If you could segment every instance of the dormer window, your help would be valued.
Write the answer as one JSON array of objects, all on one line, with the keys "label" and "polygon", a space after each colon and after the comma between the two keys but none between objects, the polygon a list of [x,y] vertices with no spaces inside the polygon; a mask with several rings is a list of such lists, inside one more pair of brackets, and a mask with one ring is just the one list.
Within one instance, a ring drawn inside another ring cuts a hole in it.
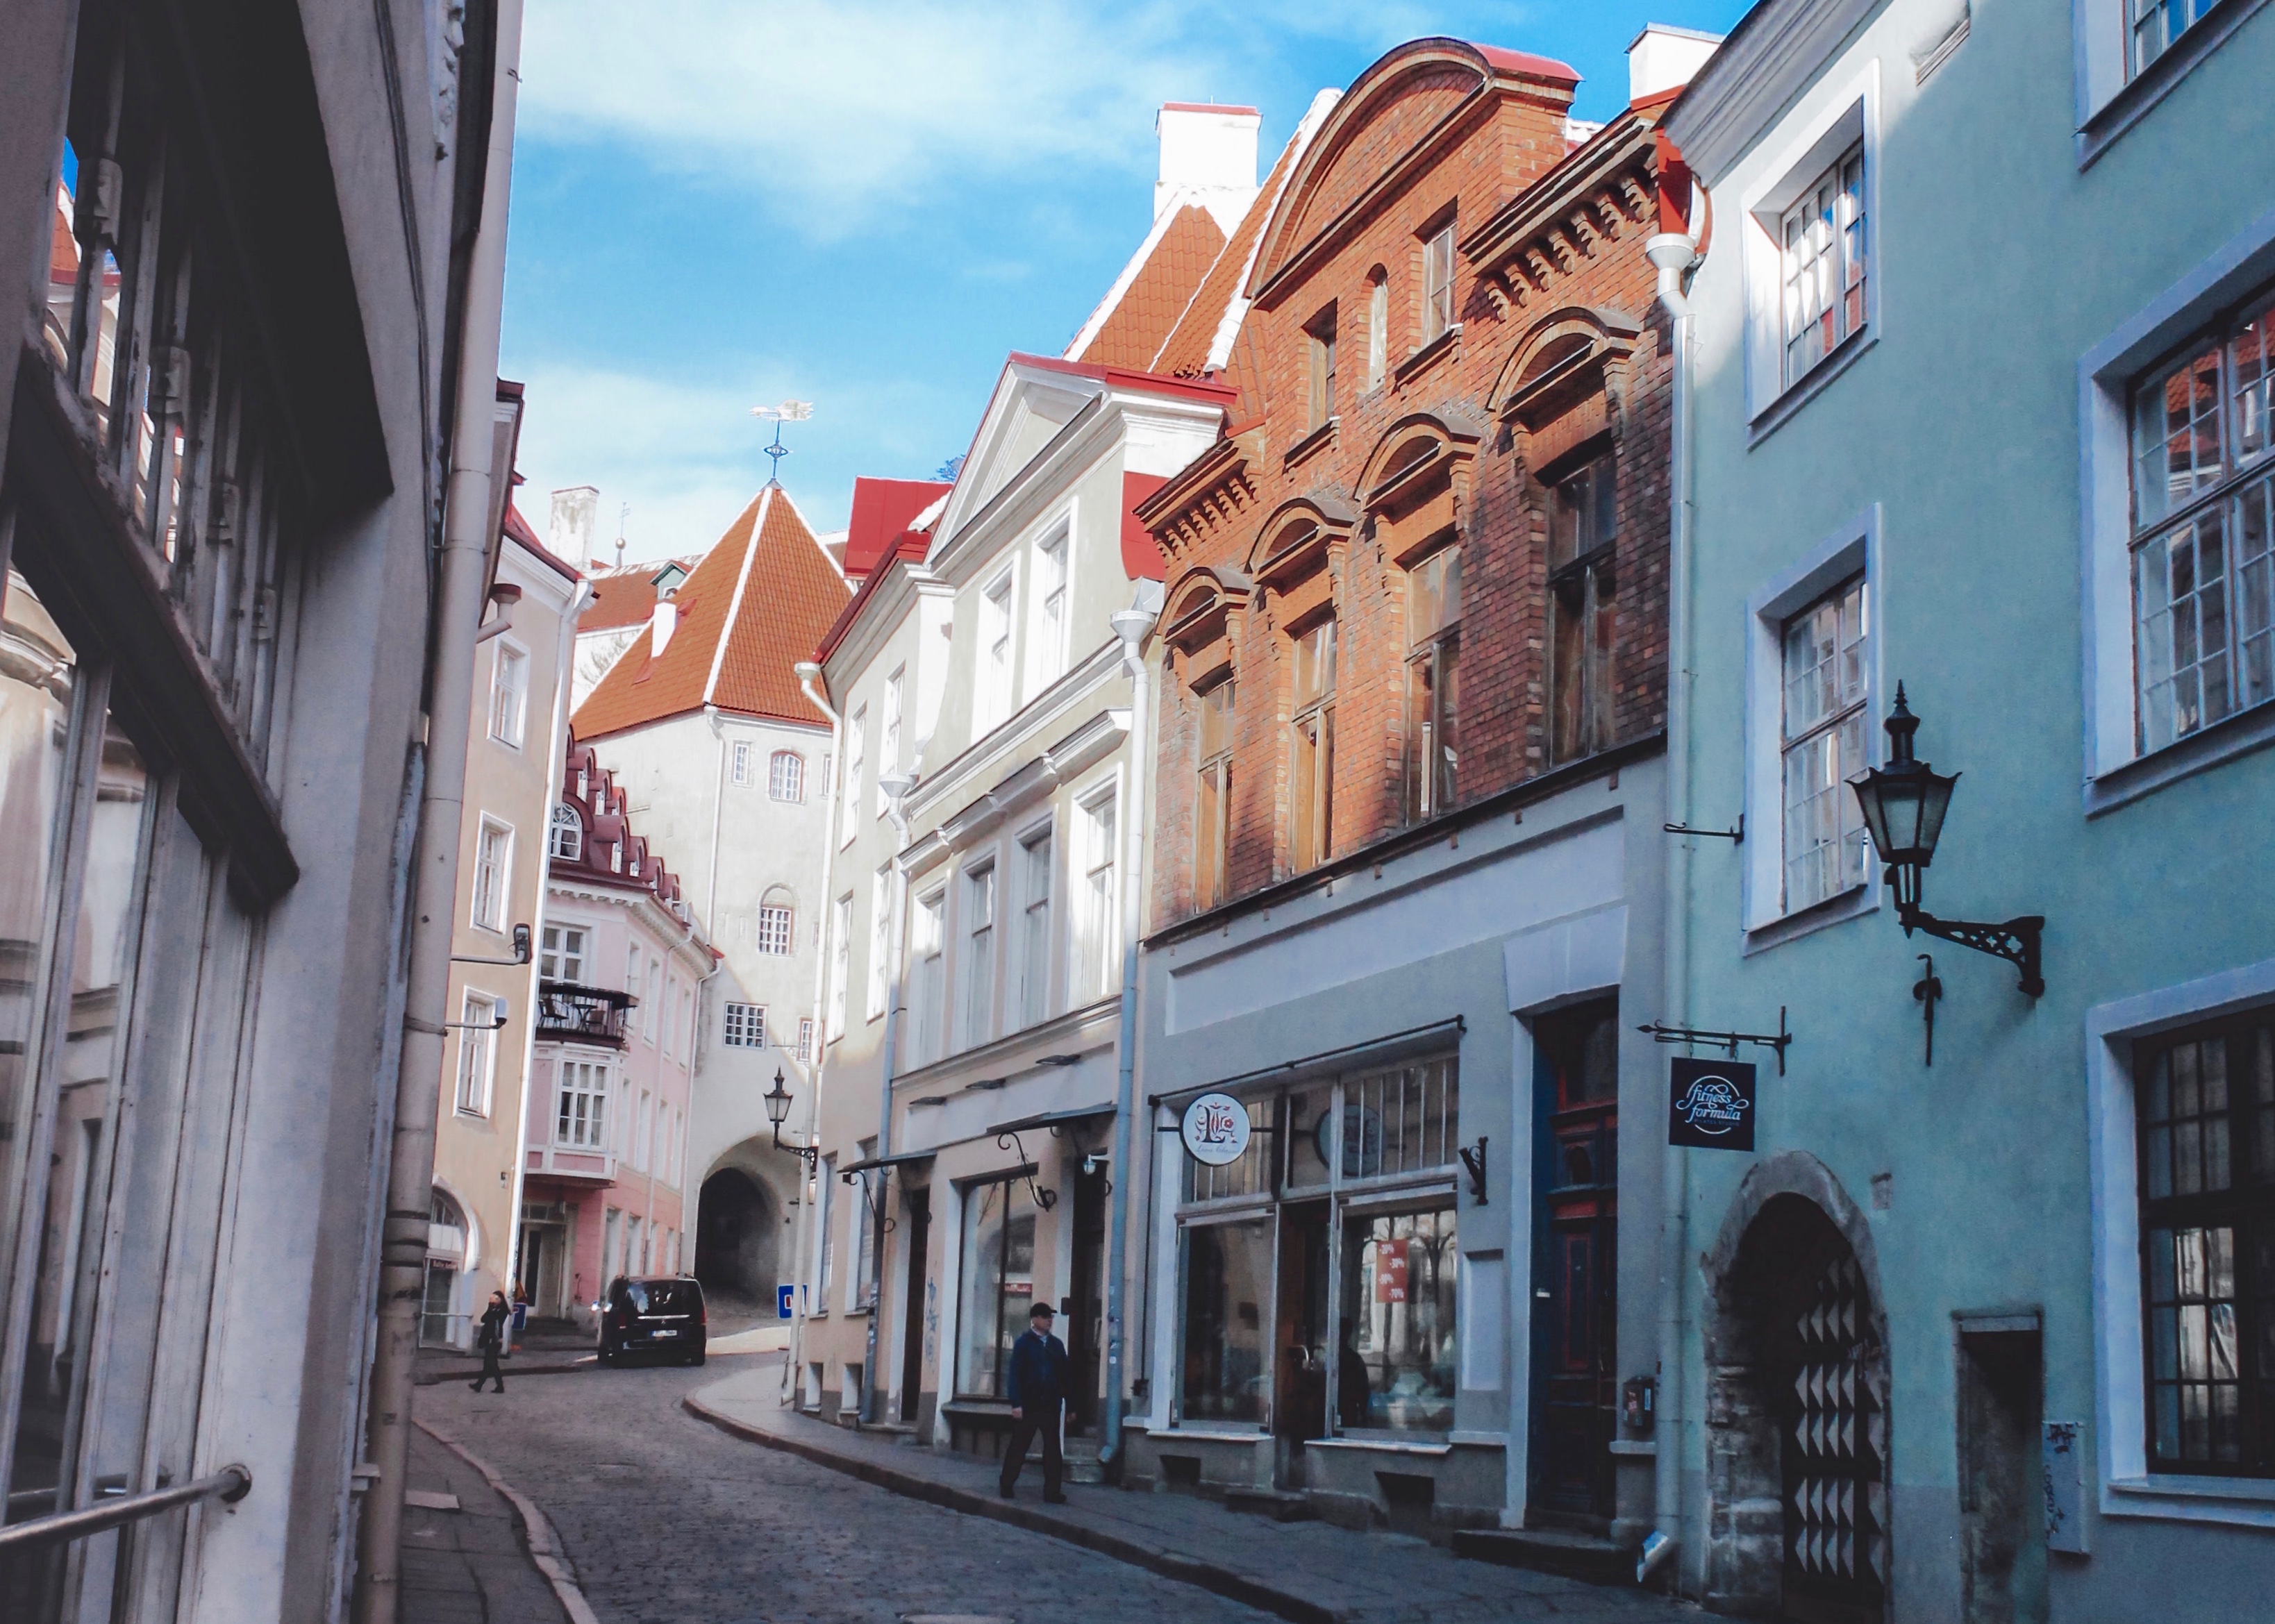
[{"label": "dormer window", "polygon": [[553,858],[566,861],[575,861],[580,857],[582,843],[582,822],[575,808],[566,804],[556,805],[552,815],[548,854]]}]

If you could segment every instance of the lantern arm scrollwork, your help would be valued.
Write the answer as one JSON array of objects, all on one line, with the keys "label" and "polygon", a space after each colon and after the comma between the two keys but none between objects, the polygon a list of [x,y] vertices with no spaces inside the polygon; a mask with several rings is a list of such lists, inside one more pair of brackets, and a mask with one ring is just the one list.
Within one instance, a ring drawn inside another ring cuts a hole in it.
[{"label": "lantern arm scrollwork", "polygon": [[1898,922],[1908,936],[1914,931],[2009,962],[2018,967],[2021,992],[2033,999],[2043,994],[2046,986],[2042,974],[2041,948],[2044,916],[2022,916],[1997,924],[1939,918],[1915,905],[1899,905]]}]

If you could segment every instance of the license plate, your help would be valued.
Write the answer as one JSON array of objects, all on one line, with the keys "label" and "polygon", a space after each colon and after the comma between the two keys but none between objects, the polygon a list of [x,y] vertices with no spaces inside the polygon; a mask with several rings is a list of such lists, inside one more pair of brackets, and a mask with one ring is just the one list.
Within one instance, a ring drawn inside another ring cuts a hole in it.
[{"label": "license plate", "polygon": [[681,1333],[676,1329],[660,1329],[655,1331],[652,1334],[655,1339],[676,1338]]}]

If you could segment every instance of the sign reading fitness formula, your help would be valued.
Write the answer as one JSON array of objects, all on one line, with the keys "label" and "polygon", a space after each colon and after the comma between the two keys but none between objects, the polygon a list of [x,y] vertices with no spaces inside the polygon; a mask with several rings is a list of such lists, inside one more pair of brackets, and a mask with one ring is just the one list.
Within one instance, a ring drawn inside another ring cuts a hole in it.
[{"label": "sign reading fitness formula", "polygon": [[1245,1152],[1251,1139],[1251,1127],[1246,1106],[1228,1095],[1213,1091],[1195,1098],[1184,1110],[1180,1129],[1186,1151],[1198,1160],[1209,1166],[1223,1166],[1234,1161]]},{"label": "sign reading fitness formula", "polygon": [[1670,1061],[1670,1111],[1667,1142],[1671,1146],[1752,1152],[1755,1141],[1756,1066],[1750,1062],[1675,1057]]}]

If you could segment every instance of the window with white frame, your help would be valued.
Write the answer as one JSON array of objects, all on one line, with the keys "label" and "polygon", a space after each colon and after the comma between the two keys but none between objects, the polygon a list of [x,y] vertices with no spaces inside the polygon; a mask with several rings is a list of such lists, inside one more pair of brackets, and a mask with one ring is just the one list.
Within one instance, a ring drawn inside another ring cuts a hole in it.
[{"label": "window with white frame", "polygon": [[731,783],[737,788],[749,788],[753,784],[755,749],[753,743],[748,740],[736,740],[731,743],[729,752],[729,775]]},{"label": "window with white frame", "polygon": [[676,980],[668,980],[665,988],[661,1023],[662,1026],[661,1045],[662,1052],[668,1058],[675,1054],[675,1041],[677,1032],[677,1022],[675,1017],[677,998],[677,987]]},{"label": "window with white frame", "polygon": [[695,1042],[693,991],[692,987],[682,987],[678,1002],[677,1027],[682,1039],[681,1054],[691,1062],[694,1056]]},{"label": "window with white frame", "polygon": [[2186,346],[2137,381],[2132,401],[2133,577],[2137,747],[2153,752],[2275,697],[2275,289],[2263,289],[2234,313],[2199,331]]},{"label": "window with white frame", "polygon": [[609,1080],[605,1064],[599,1062],[563,1059],[558,1066],[554,1144],[564,1147],[598,1151],[606,1148],[607,1110],[606,1106]]},{"label": "window with white frame", "polygon": [[1379,265],[1369,273],[1365,389],[1370,392],[1382,388],[1387,367],[1389,304],[1387,272]]},{"label": "window with white frame", "polygon": [[986,1042],[994,1035],[996,871],[993,861],[969,869],[965,875],[961,921],[967,938],[960,970],[963,986],[963,1042],[967,1048]]},{"label": "window with white frame", "polygon": [[581,818],[574,807],[566,804],[556,804],[551,816],[548,842],[548,857],[565,861],[575,861],[581,856],[583,830]]},{"label": "window with white frame", "polygon": [[540,978],[578,984],[583,983],[588,936],[585,928],[548,924],[541,931],[540,962]]},{"label": "window with white frame", "polygon": [[653,1097],[650,1091],[643,1090],[639,1092],[633,1151],[634,1167],[643,1172],[650,1170],[654,1152],[654,1117]]},{"label": "window with white frame", "polygon": [[974,733],[984,733],[1003,720],[1010,713],[1014,676],[1013,665],[1012,574],[1008,570],[983,588],[979,607],[979,629]]},{"label": "window with white frame", "polygon": [[876,816],[887,816],[891,801],[885,786],[887,778],[898,774],[901,768],[901,738],[904,668],[897,668],[888,677],[883,696],[883,717],[877,779]]},{"label": "window with white frame", "polygon": [[459,1059],[456,1094],[456,1109],[464,1114],[488,1115],[494,1062],[495,1008],[498,1001],[494,995],[470,990],[465,993],[459,1033]]},{"label": "window with white frame", "polygon": [[521,745],[524,736],[530,658],[524,651],[502,639],[496,645],[489,714],[489,730],[492,737],[516,749]]},{"label": "window with white frame", "polygon": [[627,948],[627,963],[624,990],[638,999],[643,986],[643,964],[641,952],[637,944]]},{"label": "window with white frame", "polygon": [[1870,615],[1865,581],[1859,574],[1785,621],[1781,642],[1781,758],[1784,910],[1794,913],[1864,884],[1866,876],[1865,836],[1857,803],[1848,782],[1866,769]]},{"label": "window with white frame", "polygon": [[944,1001],[944,922],[947,895],[942,888],[918,899],[911,914],[910,949],[911,989],[911,1047],[917,1064],[925,1064],[943,1055]]},{"label": "window with white frame", "polygon": [[1075,899],[1077,912],[1069,981],[1069,1004],[1077,1007],[1118,990],[1121,970],[1115,939],[1116,805],[1114,790],[1109,788],[1082,803],[1077,810],[1083,874]]},{"label": "window with white frame", "polygon": [[1064,669],[1068,640],[1068,604],[1070,521],[1062,517],[1036,546],[1032,597],[1034,636],[1030,657],[1033,668],[1031,691],[1038,691],[1056,679]]},{"label": "window with white frame", "polygon": [[509,888],[511,832],[507,826],[484,816],[480,824],[477,839],[471,914],[473,925],[494,931],[502,931]]},{"label": "window with white frame", "polygon": [[2185,32],[2201,20],[2219,0],[2128,0],[2128,77],[2141,74],[2161,57]]},{"label": "window with white frame", "polygon": [[832,1155],[822,1158],[816,1197],[819,1205],[817,1229],[818,1256],[815,1270],[815,1314],[827,1315],[835,1257],[834,1208],[835,1203],[836,1157]]},{"label": "window with white frame", "polygon": [[1864,187],[1864,153],[1861,140],[1815,178],[1780,220],[1782,382],[1789,388],[1865,324],[1869,257]]},{"label": "window with white frame", "polygon": [[1051,924],[1054,841],[1047,826],[1025,836],[1020,842],[1021,919],[1020,924],[1018,1017],[1021,1027],[1037,1023],[1048,1016],[1053,954],[1051,948]]},{"label": "window with white frame", "polygon": [[803,1063],[812,1060],[814,1028],[813,1019],[810,1016],[803,1016],[798,1021],[796,1058]]},{"label": "window with white frame", "polygon": [[656,1039],[658,1023],[663,1015],[661,960],[651,960],[646,966],[646,994],[643,1008],[642,1031],[644,1039],[652,1043]]},{"label": "window with white frame", "polygon": [[850,892],[837,899],[834,905],[831,927],[832,950],[827,1033],[832,1041],[843,1037],[845,1031],[850,971],[850,940],[852,924],[853,898]]},{"label": "window with white frame", "polygon": [[770,799],[785,802],[801,802],[804,797],[804,759],[794,751],[782,750],[773,752],[769,759],[768,786]]},{"label": "window with white frame", "polygon": [[761,905],[758,911],[756,940],[757,951],[765,955],[785,956],[793,951],[795,909],[787,903],[769,903]]},{"label": "window with white frame", "polygon": [[844,820],[840,844],[850,844],[858,832],[859,825],[858,812],[862,791],[865,764],[867,712],[865,705],[853,714],[846,726],[846,772],[842,791]]},{"label": "window with white frame", "polygon": [[1422,247],[1423,265],[1421,341],[1425,346],[1447,333],[1455,323],[1455,222],[1449,217],[1425,237]]},{"label": "window with white frame", "polygon": [[890,918],[891,864],[881,865],[873,875],[868,958],[867,1018],[874,1020],[885,1014],[889,968],[887,960]]},{"label": "window with white frame", "polygon": [[766,1010],[764,1006],[729,1001],[725,1003],[722,1041],[725,1047],[759,1048],[766,1046]]}]

